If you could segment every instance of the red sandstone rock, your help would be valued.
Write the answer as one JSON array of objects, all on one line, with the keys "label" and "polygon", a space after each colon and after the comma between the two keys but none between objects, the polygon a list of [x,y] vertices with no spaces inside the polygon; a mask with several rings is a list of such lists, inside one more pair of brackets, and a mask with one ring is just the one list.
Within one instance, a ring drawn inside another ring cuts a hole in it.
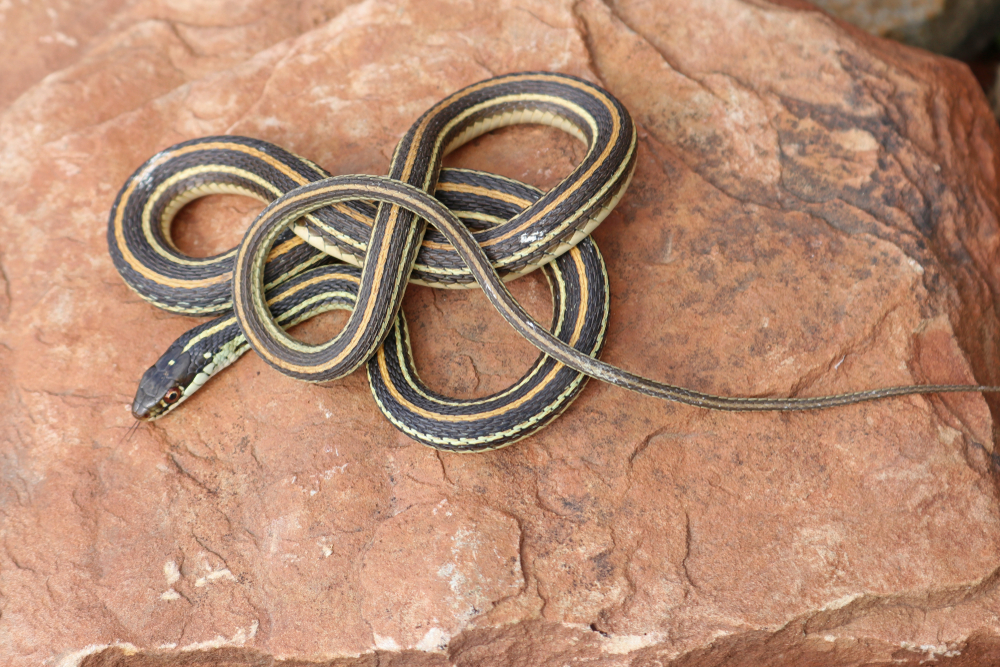
[{"label": "red sandstone rock", "polygon": [[883,0],[814,0],[816,4],[832,14],[874,34],[891,37],[907,44],[959,58],[968,58],[984,50],[996,36],[1000,13],[1000,4],[994,0],[954,0],[947,2],[936,0],[896,0],[890,3]]},{"label": "red sandstone rock", "polygon": [[[440,454],[405,439],[382,418],[358,374],[328,389],[296,383],[248,356],[174,414],[129,436],[129,404],[138,376],[191,320],[160,313],[129,292],[111,266],[104,243],[107,212],[124,178],[155,151],[186,138],[224,132],[261,136],[341,173],[383,173],[397,139],[423,110],[446,93],[495,73],[531,69],[559,70],[600,82],[623,100],[640,127],[639,163],[630,193],[595,235],[611,270],[613,309],[605,360],[702,391],[748,395],[813,395],[914,382],[997,382],[998,128],[972,76],[958,64],[848,30],[808,7],[735,0],[713,3],[521,2],[514,5],[364,2],[285,42],[241,36],[237,14],[215,17],[245,57],[218,56],[178,67],[177,34],[159,23],[123,23],[96,48],[25,93],[0,116],[0,372],[3,382],[0,430],[0,650],[12,665],[259,664],[275,658],[341,665],[618,665],[984,662],[1000,657],[997,580],[1000,549],[992,417],[979,395],[901,399],[817,413],[738,415],[671,405],[593,382],[562,417],[540,434],[501,451],[472,456]],[[432,387],[466,397],[494,391],[515,379],[535,357],[478,294],[413,288],[405,300],[420,369]],[[554,130],[517,127],[477,141],[450,159],[549,186],[581,156],[578,144]],[[236,239],[257,205],[221,197],[193,207],[182,243],[200,252]],[[531,311],[544,318],[549,299],[539,278],[514,284]],[[305,325],[305,337],[329,336],[333,319]],[[274,18],[260,2],[244,11]],[[151,17],[157,2],[129,9]]]}]

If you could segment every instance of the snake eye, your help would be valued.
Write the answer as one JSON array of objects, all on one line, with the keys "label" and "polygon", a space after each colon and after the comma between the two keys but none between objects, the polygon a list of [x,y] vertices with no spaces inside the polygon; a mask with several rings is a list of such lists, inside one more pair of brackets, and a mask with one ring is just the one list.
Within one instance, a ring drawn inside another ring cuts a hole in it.
[{"label": "snake eye", "polygon": [[174,387],[167,391],[162,400],[166,405],[171,405],[177,402],[181,397],[181,392],[178,388]]}]

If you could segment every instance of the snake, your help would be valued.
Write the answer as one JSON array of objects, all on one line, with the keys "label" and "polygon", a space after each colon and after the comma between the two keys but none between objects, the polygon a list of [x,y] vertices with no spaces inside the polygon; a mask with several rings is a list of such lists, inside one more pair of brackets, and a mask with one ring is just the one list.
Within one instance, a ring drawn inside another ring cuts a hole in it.
[{"label": "snake", "polygon": [[[413,439],[443,450],[470,452],[495,449],[532,434],[563,412],[583,388],[588,378],[541,354],[521,379],[503,391],[478,399],[453,399],[433,391],[422,382],[415,368],[405,316],[401,310],[379,353],[367,363],[368,380],[380,408],[390,422]],[[187,331],[176,340],[142,376],[131,408],[134,418],[150,422],[165,416],[250,349],[231,311]],[[553,335],[587,354],[598,354],[603,345],[609,316],[609,279],[598,246],[588,237],[541,269],[549,285],[553,304]],[[285,329],[329,310],[353,310],[362,273],[358,267],[343,264],[308,245],[290,243],[269,260],[289,265],[288,252],[307,266],[266,291],[270,312]],[[435,196],[470,228],[483,229],[500,226],[543,194],[534,187],[489,173],[451,168],[443,169]],[[374,207],[367,204],[367,218],[374,218]],[[453,419],[457,410],[467,417],[459,422]],[[253,139],[253,146],[262,147],[264,143]],[[500,419],[494,417],[502,407]]]},{"label": "snake", "polygon": [[[709,409],[741,411],[815,410],[910,394],[1000,391],[997,387],[973,385],[910,385],[803,398],[717,396],[655,381],[603,362],[598,357],[606,331],[606,304],[596,308],[598,322],[585,341],[578,335],[588,322],[577,299],[608,288],[603,265],[582,269],[583,242],[623,196],[635,167],[636,129],[625,107],[608,92],[584,80],[555,73],[520,73],[496,77],[461,89],[438,102],[415,122],[395,148],[388,176],[331,176],[314,164],[257,139],[213,137],[181,143],[154,156],[125,183],[110,214],[108,236],[113,262],[128,285],[157,307],[188,314],[218,314],[233,309],[227,329],[279,371],[302,380],[327,384],[367,364],[370,384],[380,408],[397,428],[422,443],[453,451],[480,451],[508,445],[548,424],[578,393],[586,376],[647,395]],[[488,399],[455,400],[433,393],[420,383],[410,357],[404,318],[397,316],[407,282],[447,288],[478,286],[510,325],[543,353],[524,379]],[[445,154],[497,127],[536,122],[562,129],[586,144],[586,154],[574,170],[551,190],[522,199],[524,205],[478,229],[469,220],[489,218],[477,205],[503,198],[512,181],[493,181],[479,172],[481,202],[466,209],[466,221],[429,193],[450,187],[440,165]],[[235,249],[212,258],[185,257],[169,239],[170,222],[182,206],[196,198],[217,192],[247,194],[269,202]],[[283,331],[307,313],[289,317],[280,302],[281,285],[318,268],[329,255],[356,268],[333,280],[351,274],[349,296],[330,297],[325,306],[351,309],[343,331],[326,343],[308,346]],[[550,284],[566,282],[557,260],[578,246],[582,252],[570,255],[579,275],[604,277],[553,302],[577,312],[575,331],[561,331],[558,324],[569,319],[556,313],[552,331],[534,321],[507,290],[504,281],[548,265]],[[174,386],[169,350],[146,375],[158,368],[156,392],[141,385],[132,411],[141,402],[176,404],[191,394],[188,387]],[[217,371],[223,364],[212,360],[210,370]]]}]

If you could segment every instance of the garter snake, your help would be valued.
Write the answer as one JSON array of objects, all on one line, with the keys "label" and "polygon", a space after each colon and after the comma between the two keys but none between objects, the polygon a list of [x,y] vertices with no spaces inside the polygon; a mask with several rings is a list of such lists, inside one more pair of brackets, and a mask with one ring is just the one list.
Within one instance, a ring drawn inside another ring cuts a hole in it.
[{"label": "garter snake", "polygon": [[[385,347],[407,280],[447,288],[477,283],[508,322],[548,357],[576,371],[641,393],[708,408],[724,410],[796,410],[819,409],[906,394],[998,390],[990,387],[955,385],[902,386],[813,398],[750,398],[714,396],[650,380],[596,360],[604,335],[603,324],[591,350],[578,349],[536,324],[512,298],[501,281],[549,263],[585,238],[624,194],[634,168],[636,136],[630,117],[618,101],[598,87],[560,74],[530,73],[502,76],[467,87],[437,103],[414,124],[396,147],[388,178],[357,176],[330,177],[318,166],[252,140],[225,137],[186,142],[153,157],[125,184],[111,215],[108,234],[113,260],[128,284],[153,303],[177,312],[218,313],[229,307],[231,290],[234,314],[249,345],[271,365],[294,377],[320,383],[342,377],[369,360],[392,382],[370,381],[380,406],[404,433],[433,446],[462,451],[495,448],[531,433],[530,417],[514,411],[528,400],[517,391],[501,392],[501,402],[440,400],[441,410],[425,410],[418,401],[428,394],[398,351],[406,349],[404,323]],[[565,130],[588,144],[586,156],[567,178],[502,224],[472,233],[451,212],[426,193],[435,190],[444,154],[491,129],[518,123],[545,123]],[[349,321],[334,339],[316,347],[286,336],[270,311],[264,291],[321,261],[299,239],[342,260],[361,266]],[[169,220],[186,201],[213,192],[238,192],[273,200],[250,226],[239,249],[205,261],[183,257],[169,241]],[[485,425],[485,435],[467,437],[459,427],[475,420]],[[532,396],[550,396],[560,390],[543,382],[531,388]],[[361,208],[368,201],[380,202],[372,220]],[[204,150],[230,154],[204,162]],[[393,356],[402,359],[393,373],[386,360]],[[423,237],[428,220],[436,231]]]},{"label": "garter snake", "polygon": [[[531,434],[555,418],[573,401],[588,379],[542,354],[518,382],[501,392],[479,399],[452,399],[436,393],[422,383],[414,367],[405,320],[401,311],[380,352],[368,362],[369,383],[382,411],[391,422],[412,438],[439,448],[465,452],[493,449]],[[149,421],[162,417],[200,389],[203,384],[250,349],[232,312],[193,328],[178,338],[142,377],[132,409],[135,418]],[[542,268],[553,294],[553,335],[586,354],[597,354],[603,344],[609,311],[608,278],[597,246],[589,238]],[[283,327],[289,327],[328,310],[354,308],[361,272],[357,267],[332,262],[332,258],[320,254],[317,263],[267,291],[270,312]],[[541,196],[540,190],[490,174],[468,170],[444,169],[435,195],[469,227],[499,226]],[[438,424],[458,412],[464,412],[465,420],[448,422],[448,434],[442,434]],[[504,414],[498,419],[493,416],[501,406]],[[367,216],[374,217],[374,207],[368,207]]]}]

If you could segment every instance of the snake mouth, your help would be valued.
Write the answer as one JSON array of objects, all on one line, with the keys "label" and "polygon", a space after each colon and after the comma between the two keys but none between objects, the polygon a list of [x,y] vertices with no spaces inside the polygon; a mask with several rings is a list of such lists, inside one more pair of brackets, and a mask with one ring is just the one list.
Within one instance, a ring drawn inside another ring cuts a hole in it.
[{"label": "snake mouth", "polygon": [[149,421],[155,418],[154,410],[160,402],[158,397],[148,394],[140,385],[131,407],[132,417],[138,421]]}]

